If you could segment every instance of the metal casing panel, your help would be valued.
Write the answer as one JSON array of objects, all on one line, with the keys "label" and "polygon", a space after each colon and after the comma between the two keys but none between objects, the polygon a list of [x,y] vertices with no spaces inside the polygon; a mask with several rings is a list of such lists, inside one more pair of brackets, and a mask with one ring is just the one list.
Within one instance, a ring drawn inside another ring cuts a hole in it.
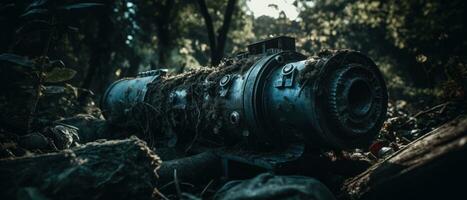
[{"label": "metal casing panel", "polygon": [[103,110],[104,115],[107,119],[117,123],[125,120],[125,117],[131,107],[136,104],[144,101],[145,96],[147,89],[147,84],[151,83],[157,76],[148,76],[146,77],[128,78],[122,79],[112,84],[107,90],[104,95],[101,103],[101,107]]}]

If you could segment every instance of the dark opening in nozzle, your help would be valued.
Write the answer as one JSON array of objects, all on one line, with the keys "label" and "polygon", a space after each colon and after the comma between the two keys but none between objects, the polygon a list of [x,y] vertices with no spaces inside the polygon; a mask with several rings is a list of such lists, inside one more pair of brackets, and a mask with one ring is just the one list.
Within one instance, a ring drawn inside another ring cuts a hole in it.
[{"label": "dark opening in nozzle", "polygon": [[365,81],[361,80],[357,80],[353,82],[352,82],[347,95],[348,102],[349,108],[354,115],[361,116],[367,114],[371,107],[372,99],[372,94],[369,86]]}]

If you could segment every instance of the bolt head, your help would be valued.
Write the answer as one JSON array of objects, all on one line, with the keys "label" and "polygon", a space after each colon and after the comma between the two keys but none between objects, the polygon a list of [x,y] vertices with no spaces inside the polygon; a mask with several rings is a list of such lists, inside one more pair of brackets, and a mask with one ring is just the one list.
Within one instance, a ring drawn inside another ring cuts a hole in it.
[{"label": "bolt head", "polygon": [[294,66],[289,64],[290,65],[286,65],[282,68],[282,72],[285,74],[288,74],[292,72],[294,68]]},{"label": "bolt head", "polygon": [[234,124],[234,125],[239,124],[240,120],[240,114],[236,111],[234,111],[231,113],[229,118],[231,123]]},{"label": "bolt head", "polygon": [[225,76],[221,78],[220,83],[221,86],[224,86],[228,84],[231,78],[230,75],[225,75]]}]

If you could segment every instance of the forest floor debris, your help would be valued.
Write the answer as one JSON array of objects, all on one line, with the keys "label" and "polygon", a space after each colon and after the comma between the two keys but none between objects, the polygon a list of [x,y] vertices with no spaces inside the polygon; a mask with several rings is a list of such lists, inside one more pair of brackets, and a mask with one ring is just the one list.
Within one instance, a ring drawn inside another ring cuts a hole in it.
[{"label": "forest floor debris", "polygon": [[130,139],[93,142],[77,147],[58,152],[31,156],[25,156],[18,158],[2,159],[0,163],[0,186],[1,190],[0,199],[18,199],[18,191],[26,190],[27,199],[36,199],[41,196],[53,199],[150,199],[155,188],[157,177],[156,171],[162,162],[157,155],[147,147],[145,142],[135,137],[128,138]]},{"label": "forest floor debris", "polygon": [[406,101],[402,100],[393,100],[389,102],[388,109],[388,117],[376,139],[373,142],[369,149],[356,149],[352,151],[333,152],[333,151],[324,153],[333,160],[343,159],[346,160],[360,160],[367,161],[371,163],[375,163],[379,160],[402,148],[413,141],[443,124],[454,119],[459,116],[467,114],[467,104],[463,101],[450,101],[431,106],[420,104],[410,104]]},{"label": "forest floor debris", "polygon": [[464,180],[467,176],[465,170],[467,166],[465,155],[467,152],[467,114],[446,123],[402,148],[396,153],[381,160],[359,175],[347,179],[343,185],[341,199],[452,199],[461,199],[465,198],[462,185],[453,180]]},{"label": "forest floor debris", "polygon": [[[36,117],[35,130],[28,133],[18,133],[8,129],[0,128],[0,163],[7,165],[11,162],[21,162],[18,160],[33,160],[37,158],[37,163],[41,162],[39,158],[54,155],[61,155],[71,151],[88,148],[93,145],[112,143],[118,143],[119,141],[85,144],[85,143],[106,138],[111,139],[117,139],[116,135],[129,137],[130,133],[118,133],[107,126],[99,109],[91,99],[87,100],[83,103],[79,101],[79,90],[70,85],[48,87],[49,92],[44,93],[44,100],[50,96],[50,100],[45,100],[39,102],[40,111]],[[461,115],[466,114],[467,103],[459,101],[450,101],[429,106],[425,103],[412,103],[402,100],[394,100],[389,102],[388,113],[388,118],[384,124],[382,129],[370,149],[357,149],[350,151],[336,151],[323,152],[323,155],[336,165],[355,161],[368,167],[383,160],[391,154],[403,148],[413,141],[443,124]],[[158,189],[149,191],[149,187],[144,190],[159,198],[181,198],[195,199],[200,197],[205,198],[212,198],[227,180],[222,178],[219,158],[201,160],[200,164],[207,163],[209,174],[205,173],[196,169],[186,171],[186,163],[179,160],[171,160],[162,165],[160,172],[161,176],[159,182],[154,176],[154,187]],[[18,187],[19,194],[29,196],[49,196],[48,189],[33,187]],[[356,171],[338,176],[330,176],[338,181],[323,181],[334,192],[344,180],[367,168]],[[167,154],[164,149],[152,149],[156,152],[160,152],[162,157],[173,159],[178,158]],[[202,184],[196,184],[196,176],[203,175],[205,179]],[[143,143],[137,142],[141,149],[150,149],[152,145],[147,146]],[[197,156],[185,158],[185,160],[190,160]],[[213,178],[209,176],[211,174],[217,175]],[[74,180],[68,180],[71,185]],[[176,177],[174,169],[177,169]],[[138,139],[129,139],[133,141]]]}]

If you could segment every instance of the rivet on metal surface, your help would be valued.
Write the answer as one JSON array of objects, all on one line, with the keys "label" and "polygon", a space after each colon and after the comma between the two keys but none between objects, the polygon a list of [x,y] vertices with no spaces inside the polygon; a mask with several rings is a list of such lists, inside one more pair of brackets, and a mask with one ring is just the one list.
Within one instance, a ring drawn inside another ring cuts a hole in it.
[{"label": "rivet on metal surface", "polygon": [[287,75],[291,73],[292,71],[293,73],[294,67],[292,64],[287,64],[289,65],[285,65],[282,69],[282,73],[285,75]]},{"label": "rivet on metal surface", "polygon": [[219,93],[221,97],[225,97],[227,94],[229,90],[229,88],[231,84],[232,80],[234,77],[230,75],[226,75],[224,76],[223,76],[219,82],[219,84],[221,87],[220,91],[219,92]]},{"label": "rivet on metal surface", "polygon": [[231,123],[234,124],[239,124],[240,120],[240,115],[237,111],[233,111],[230,115],[230,117],[229,118]]},{"label": "rivet on metal surface", "polygon": [[219,85],[223,87],[226,86],[230,81],[231,77],[230,75],[226,75],[222,77],[219,84],[221,84]]}]

